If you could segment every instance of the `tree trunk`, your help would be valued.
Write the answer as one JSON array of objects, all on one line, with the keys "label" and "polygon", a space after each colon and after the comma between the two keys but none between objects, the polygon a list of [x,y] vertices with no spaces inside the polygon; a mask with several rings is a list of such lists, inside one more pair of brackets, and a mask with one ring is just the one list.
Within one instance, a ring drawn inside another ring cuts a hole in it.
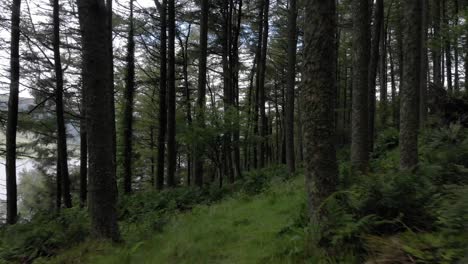
[{"label": "tree trunk", "polygon": [[[200,30],[200,41],[198,81],[198,95],[197,100],[196,119],[197,125],[201,127],[205,127],[205,108],[207,76],[207,58],[208,54],[207,49],[208,31],[208,27],[209,5],[208,0],[202,0],[201,3]],[[195,176],[195,184],[199,187],[203,187],[203,164],[204,162],[202,152],[203,154],[203,147],[200,142],[197,142],[195,148],[195,153],[194,157],[195,161],[194,167]]]},{"label": "tree trunk", "polygon": [[62,170],[61,166],[60,165],[60,159],[59,155],[57,155],[56,160],[57,160],[56,175],[56,212],[60,212],[60,211],[62,207],[62,191],[63,187],[61,170]]},{"label": "tree trunk", "polygon": [[336,32],[337,28],[336,21],[336,10],[335,1],[326,1],[312,0],[306,2],[306,18],[307,24],[305,28],[304,67],[302,90],[301,96],[304,101],[304,118],[306,157],[306,188],[308,193],[309,213],[312,221],[326,222],[326,213],[321,206],[324,200],[335,191],[338,181],[338,170],[335,147],[335,141],[334,112],[336,92]]},{"label": "tree trunk", "polygon": [[259,85],[258,89],[259,93],[259,108],[260,118],[259,129],[261,141],[259,145],[259,167],[261,168],[265,167],[266,161],[267,148],[267,144],[268,122],[265,109],[266,97],[265,80],[266,64],[268,45],[269,21],[269,10],[270,0],[264,0],[263,31],[261,49],[261,53],[259,67]]},{"label": "tree trunk", "polygon": [[[465,33],[464,52],[464,61],[465,77],[464,81],[465,85],[465,93],[468,94],[468,32],[468,25],[466,22],[465,24]],[[467,8],[468,4],[465,0],[465,9]]]},{"label": "tree trunk", "polygon": [[108,154],[114,151],[114,141],[112,137],[114,120],[112,104],[109,98],[113,96],[113,86],[110,79],[111,66],[109,57],[111,56],[109,47],[107,27],[106,23],[109,13],[103,0],[79,0],[78,4],[83,46],[83,83],[86,90],[86,127],[88,135],[89,159],[89,210],[91,221],[91,228],[93,235],[99,238],[108,238],[115,241],[120,240],[120,235],[117,222],[117,212],[116,208],[117,198],[117,187],[116,182],[114,156]]},{"label": "tree trunk", "polygon": [[160,79],[159,102],[159,122],[158,145],[157,171],[156,182],[156,188],[161,191],[164,187],[165,156],[166,145],[165,145],[167,125],[167,107],[166,100],[167,93],[166,89],[167,81],[167,20],[166,12],[167,8],[167,0],[162,0],[162,5],[158,4],[161,22],[160,37],[160,55],[161,59],[160,70]]},{"label": "tree trunk", "polygon": [[126,64],[127,70],[126,68],[124,98],[123,122],[122,126],[123,130],[123,165],[124,187],[124,193],[129,195],[132,191],[132,161],[133,149],[132,151],[133,143],[133,111],[135,88],[135,49],[133,17],[133,0],[130,0],[129,30],[128,35]]},{"label": "tree trunk", "polygon": [[353,61],[354,66],[352,116],[352,132],[351,155],[351,161],[354,168],[365,173],[368,169],[369,155],[369,116],[368,112],[369,108],[368,100],[369,96],[368,85],[368,70],[370,42],[369,25],[369,15],[368,0],[355,0],[353,4]]},{"label": "tree trunk", "polygon": [[369,95],[369,150],[372,151],[373,150],[375,129],[376,97],[376,80],[379,58],[379,52],[380,42],[384,42],[384,39],[381,40],[382,34],[381,34],[384,17],[384,9],[383,0],[377,0],[375,5],[374,20],[374,26],[372,40],[368,75]]},{"label": "tree trunk", "polygon": [[175,12],[175,0],[168,0],[168,85],[167,104],[168,112],[167,132],[168,136],[167,147],[168,164],[167,169],[167,183],[169,187],[176,187],[176,179],[175,175],[176,173],[177,155],[176,132],[176,96],[175,61]]},{"label": "tree trunk", "polygon": [[80,121],[80,207],[85,207],[87,200],[87,186],[88,182],[87,177],[88,177],[87,173],[88,169],[88,153],[86,125],[86,113],[85,109],[86,105],[85,100],[85,90],[86,89],[82,88],[82,100],[81,105],[82,105]]},{"label": "tree trunk", "polygon": [[438,87],[442,87],[443,81],[441,74],[441,46],[440,27],[441,23],[440,19],[441,11],[441,0],[433,0],[433,9],[432,7],[433,15],[433,33],[434,43],[432,52],[433,60],[433,74],[434,82]]},{"label": "tree trunk", "polygon": [[393,123],[395,127],[399,127],[399,97],[397,93],[396,80],[396,76],[393,53],[391,48],[390,46],[389,51],[390,68],[391,82],[391,90],[392,110],[392,115]]},{"label": "tree trunk", "polygon": [[19,53],[20,31],[20,22],[21,0],[13,0],[12,5],[11,30],[10,57],[10,91],[8,105],[8,112],[6,134],[6,177],[7,199],[7,224],[15,224],[17,220],[17,195],[16,172],[16,139],[18,120],[19,83],[20,73],[20,58]]},{"label": "tree trunk", "polygon": [[296,0],[290,0],[289,4],[288,21],[288,70],[287,83],[286,102],[285,117],[286,125],[285,123],[286,149],[286,159],[289,173],[291,174],[295,172],[295,161],[294,138],[294,107],[295,97],[296,67],[297,38],[297,7]]},{"label": "tree trunk", "polygon": [[421,47],[422,45],[421,54],[420,82],[419,101],[419,121],[421,129],[425,125],[427,118],[427,110],[428,112],[427,103],[427,98],[428,68],[428,54],[427,56],[428,50],[427,45],[428,35],[427,31],[428,27],[428,0],[421,0],[422,23],[421,40]]},{"label": "tree trunk", "polygon": [[445,55],[446,61],[445,59],[446,67],[446,72],[447,86],[449,94],[453,93],[452,67],[451,45],[450,36],[450,31],[449,18],[447,12],[447,7],[446,0],[443,0],[442,3],[444,30],[446,33],[444,37],[444,45]]},{"label": "tree trunk", "polygon": [[232,35],[233,35],[231,46],[231,64],[233,96],[233,100],[235,115],[236,117],[234,126],[233,137],[233,163],[234,168],[235,178],[241,178],[242,176],[241,168],[240,149],[240,113],[239,96],[240,92],[239,85],[239,72],[240,68],[239,55],[239,40],[241,31],[242,13],[243,0],[238,0],[238,7],[236,10],[233,1],[234,0],[230,0],[231,6],[236,11],[237,19],[235,26],[234,26]]},{"label": "tree trunk", "polygon": [[[454,43],[454,67],[455,71],[454,76],[454,90],[456,94],[458,94],[460,90],[459,68],[459,39],[457,34],[455,34]],[[459,5],[458,0],[453,0],[455,19],[454,26],[457,27],[459,26]]]},{"label": "tree trunk", "polygon": [[[256,66],[256,73],[255,98],[253,106],[254,110],[254,114],[253,123],[254,124],[253,131],[253,135],[257,136],[261,136],[259,133],[259,119],[260,97],[259,95],[262,64],[262,55],[263,33],[264,29],[263,22],[265,15],[265,0],[259,0],[259,4],[258,7],[259,11],[258,20],[258,41],[256,49],[256,53],[255,58],[257,59]],[[253,161],[252,159],[253,168],[257,169],[260,167],[259,154],[260,150],[259,149],[261,143],[254,142],[252,154]]]},{"label": "tree trunk", "polygon": [[59,1],[55,0],[53,2],[53,48],[54,56],[55,78],[56,84],[55,91],[57,134],[57,154],[58,158],[57,171],[57,181],[61,177],[62,187],[62,192],[64,204],[66,208],[72,208],[72,203],[70,191],[70,183],[68,167],[67,161],[68,162],[66,134],[66,130],[64,118],[63,93],[63,73],[60,54],[60,28]]},{"label": "tree trunk", "polygon": [[400,124],[400,165],[401,169],[410,169],[417,165],[418,161],[418,149],[417,145],[418,135],[419,92],[420,82],[421,54],[422,44],[421,40],[422,22],[422,12],[421,8],[422,0],[403,0],[403,18],[404,28],[403,43],[404,51],[403,55],[404,71],[404,76],[401,93]]},{"label": "tree trunk", "polygon": [[[179,35],[179,41],[181,48],[182,59],[183,69],[183,75],[185,98],[185,106],[187,126],[191,129],[192,123],[191,96],[189,80],[188,67],[188,47],[189,43],[188,42],[190,37],[192,24],[188,24],[188,33],[184,41]],[[192,170],[192,148],[189,146],[187,146],[187,152],[186,156],[187,162],[187,186],[191,186]]]},{"label": "tree trunk", "polygon": [[[388,35],[387,32],[389,21],[389,14],[386,18],[381,24],[381,30],[380,35],[381,33],[380,44],[380,79],[380,115],[379,124],[385,129],[388,121],[388,93],[387,86],[388,82],[387,65],[387,39]],[[384,18],[384,13],[382,10],[382,21]],[[390,9],[392,4],[390,3]],[[373,144],[372,147],[373,150]]]},{"label": "tree trunk", "polygon": [[110,55],[108,59],[109,60],[110,70],[109,74],[111,89],[112,92],[109,97],[110,102],[112,110],[112,122],[111,126],[112,132],[111,134],[113,139],[113,148],[112,152],[114,161],[114,173],[116,176],[117,170],[116,172],[117,166],[117,139],[116,124],[115,101],[114,73],[114,66],[113,43],[113,0],[106,0],[107,16],[106,24],[108,47]]},{"label": "tree trunk", "polygon": [[[230,5],[228,0],[224,0],[222,10],[221,12],[223,16],[224,23],[223,27],[222,46],[223,87],[223,99],[225,118],[224,120],[226,129],[228,129],[232,126],[231,121],[228,117],[228,113],[231,109],[233,105],[232,101],[232,86],[230,62],[229,62],[231,50],[231,32],[232,22],[231,24],[232,9]],[[223,139],[223,166],[224,170],[223,172],[228,178],[231,183],[234,181],[232,167],[231,144],[231,131],[227,130],[224,134]]]}]

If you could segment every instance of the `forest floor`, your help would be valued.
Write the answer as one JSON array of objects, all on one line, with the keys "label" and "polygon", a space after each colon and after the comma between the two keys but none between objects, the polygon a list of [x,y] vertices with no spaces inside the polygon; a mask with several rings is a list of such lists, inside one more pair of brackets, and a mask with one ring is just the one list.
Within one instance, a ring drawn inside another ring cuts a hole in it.
[{"label": "forest floor", "polygon": [[53,259],[44,259],[45,263],[285,263],[290,262],[282,252],[284,243],[297,243],[297,247],[302,247],[303,240],[298,238],[296,242],[294,238],[285,240],[281,233],[289,228],[300,215],[305,199],[304,181],[303,177],[298,177],[288,181],[271,182],[270,188],[259,194],[252,196],[242,193],[238,193],[211,206],[197,206],[192,211],[178,214],[165,226],[162,232],[153,234],[139,241],[138,237],[129,238],[124,245],[112,245],[105,243],[93,241],[86,242],[61,254]]}]

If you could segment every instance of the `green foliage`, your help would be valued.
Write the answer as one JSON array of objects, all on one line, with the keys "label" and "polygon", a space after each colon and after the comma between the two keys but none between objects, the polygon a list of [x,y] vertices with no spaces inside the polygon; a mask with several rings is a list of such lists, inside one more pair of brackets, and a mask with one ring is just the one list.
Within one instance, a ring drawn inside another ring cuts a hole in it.
[{"label": "green foliage", "polygon": [[272,183],[272,179],[286,180],[288,176],[287,167],[279,165],[274,167],[254,171],[246,173],[245,174],[243,179],[237,183],[239,190],[248,195],[254,195],[262,192],[268,189]]},{"label": "green foliage", "polygon": [[60,214],[53,214],[46,212],[36,214],[30,221],[12,226],[6,226],[1,229],[0,250],[0,258],[9,261],[15,262],[28,263],[39,257],[55,255],[60,249],[73,246],[80,242],[84,241],[89,234],[89,224],[87,214],[79,208],[63,209]]},{"label": "green foliage", "polygon": [[162,233],[153,234],[151,239],[144,241],[110,249],[101,255],[95,254],[88,256],[85,262],[94,263],[287,263],[288,257],[277,255],[287,242],[278,233],[286,226],[293,222],[300,212],[300,207],[303,203],[305,193],[302,178],[298,178],[293,181],[288,181],[273,185],[265,191],[256,195],[254,199],[245,199],[245,193],[241,192],[210,206],[202,205],[194,207],[190,213],[178,214],[166,227]]},{"label": "green foliage", "polygon": [[[420,150],[421,162],[417,170],[402,172],[398,169],[398,153],[394,150],[396,137],[395,131],[389,131],[382,134],[376,145],[381,152],[372,162],[373,174],[365,175],[354,175],[349,168],[349,163],[341,163],[340,170],[342,182],[339,191],[333,194],[321,206],[328,214],[327,219],[320,226],[310,225],[307,217],[301,216],[281,233],[286,241],[301,241],[289,243],[280,254],[290,255],[316,263],[457,263],[465,257],[468,250],[466,246],[468,235],[468,224],[467,151],[468,143],[466,130],[458,124],[450,127],[426,131],[420,141]],[[305,215],[306,210],[304,205],[303,210]]]},{"label": "green foliage", "polygon": [[[160,192],[140,192],[122,199],[119,204],[119,218],[126,243],[118,246],[92,241],[87,242],[53,259],[51,263],[152,263],[156,262],[169,263],[241,263],[252,262],[259,263],[452,263],[460,262],[468,251],[466,244],[468,233],[468,204],[467,171],[468,143],[466,130],[457,124],[447,128],[425,131],[420,141],[420,165],[416,170],[403,172],[398,169],[398,151],[394,147],[396,131],[383,132],[375,146],[382,151],[372,162],[373,173],[365,176],[353,174],[346,162],[340,164],[341,183],[338,191],[323,202],[322,209],[328,213],[328,218],[321,225],[309,223],[302,177],[290,179],[284,165],[242,174],[243,178],[234,184],[221,189],[215,186],[202,189],[194,188],[182,188]],[[57,241],[64,243],[83,240],[87,234],[76,231],[88,229],[62,227],[58,234],[51,232],[45,224],[51,222],[51,226],[59,225],[60,221],[38,220],[34,218],[29,225],[19,225],[15,228],[27,228],[17,235],[14,243],[8,244],[2,239],[1,256],[13,260],[53,255],[58,251]],[[12,237],[11,228],[3,231],[4,237]],[[65,242],[60,239],[68,236],[73,237]],[[36,250],[45,248],[49,249],[36,254]],[[72,223],[78,224],[66,217]]]},{"label": "green foliage", "polygon": [[377,158],[398,147],[399,139],[399,131],[395,128],[390,128],[379,132],[379,133],[375,142],[374,151],[372,154],[374,158]]}]

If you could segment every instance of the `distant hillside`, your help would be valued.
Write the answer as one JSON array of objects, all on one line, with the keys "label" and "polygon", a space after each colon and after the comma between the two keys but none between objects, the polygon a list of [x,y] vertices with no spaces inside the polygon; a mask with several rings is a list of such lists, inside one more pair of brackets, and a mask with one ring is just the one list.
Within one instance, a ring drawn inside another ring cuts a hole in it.
[{"label": "distant hillside", "polygon": [[[19,98],[19,111],[22,112],[26,112],[33,108],[35,105],[35,103],[34,98]],[[0,95],[0,111],[7,111],[8,109],[8,104],[9,96],[7,95]]]}]

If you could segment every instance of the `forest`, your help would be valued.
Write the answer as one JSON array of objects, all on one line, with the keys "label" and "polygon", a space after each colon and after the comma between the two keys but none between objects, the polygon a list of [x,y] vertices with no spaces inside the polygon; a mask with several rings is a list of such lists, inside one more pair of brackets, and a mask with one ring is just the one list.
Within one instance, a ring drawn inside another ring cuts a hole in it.
[{"label": "forest", "polygon": [[200,263],[461,264],[468,262],[468,0],[73,0],[0,0],[0,263]]}]

